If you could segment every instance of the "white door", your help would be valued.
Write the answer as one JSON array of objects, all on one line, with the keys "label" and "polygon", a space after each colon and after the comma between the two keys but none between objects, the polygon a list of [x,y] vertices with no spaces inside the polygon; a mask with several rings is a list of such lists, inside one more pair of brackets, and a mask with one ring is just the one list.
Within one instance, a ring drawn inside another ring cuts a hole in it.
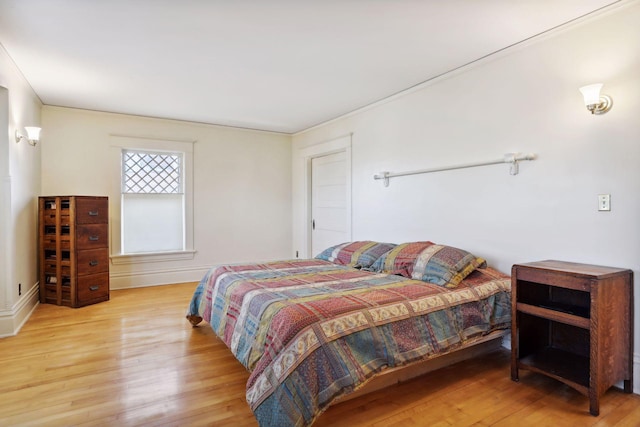
[{"label": "white door", "polygon": [[343,151],[336,153],[314,158],[311,162],[311,201],[312,225],[311,240],[312,256],[315,256],[323,250],[331,246],[348,241],[350,237],[348,201],[347,174],[347,154]]}]

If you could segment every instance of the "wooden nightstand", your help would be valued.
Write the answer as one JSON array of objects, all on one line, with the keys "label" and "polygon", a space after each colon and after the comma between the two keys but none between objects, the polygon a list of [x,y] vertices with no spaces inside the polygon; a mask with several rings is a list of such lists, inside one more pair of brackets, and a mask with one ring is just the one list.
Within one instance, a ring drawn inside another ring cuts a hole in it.
[{"label": "wooden nightstand", "polygon": [[633,274],[631,270],[558,261],[541,261],[514,265],[512,269],[512,350],[511,373],[512,380],[519,381],[518,370],[525,369],[546,375],[562,382],[589,397],[591,415],[599,415],[599,398],[606,390],[619,381],[624,381],[624,392],[633,393]]}]

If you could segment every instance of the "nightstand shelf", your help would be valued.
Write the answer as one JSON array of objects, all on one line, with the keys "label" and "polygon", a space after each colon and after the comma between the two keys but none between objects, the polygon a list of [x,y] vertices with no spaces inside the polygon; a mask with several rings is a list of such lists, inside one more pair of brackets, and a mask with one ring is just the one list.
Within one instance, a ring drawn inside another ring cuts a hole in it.
[{"label": "nightstand shelf", "polygon": [[[544,374],[566,383],[584,394],[588,394],[589,380],[589,358],[578,355],[571,352],[549,347],[538,349],[536,353],[519,360],[519,367]],[[565,363],[559,364],[557,360],[563,360]]]},{"label": "nightstand shelf", "polygon": [[568,324],[589,330],[590,324],[590,319],[587,317],[577,316],[567,311],[569,310],[563,310],[521,303],[517,303],[517,311],[545,318],[551,320]]},{"label": "nightstand shelf", "polygon": [[525,369],[548,376],[564,383],[589,397],[591,415],[599,415],[599,397],[616,382],[624,381],[624,392],[631,393],[633,388],[632,358],[633,346],[633,279],[632,270],[556,261],[541,261],[532,263],[513,265],[512,272],[512,350],[511,376],[514,381],[519,381],[519,369]]}]

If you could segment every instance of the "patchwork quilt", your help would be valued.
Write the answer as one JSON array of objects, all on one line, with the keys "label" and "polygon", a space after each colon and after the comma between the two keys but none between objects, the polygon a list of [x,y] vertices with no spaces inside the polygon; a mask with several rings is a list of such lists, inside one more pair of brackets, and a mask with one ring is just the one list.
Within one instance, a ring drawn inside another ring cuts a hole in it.
[{"label": "patchwork quilt", "polygon": [[510,278],[491,268],[478,268],[452,289],[400,276],[364,271],[318,259],[309,259],[246,265],[215,266],[204,277],[195,291],[186,316],[194,325],[204,319],[250,372],[246,394],[248,403],[261,426],[308,426],[336,399],[360,387],[382,370],[403,365],[450,351],[470,339],[510,326]]}]

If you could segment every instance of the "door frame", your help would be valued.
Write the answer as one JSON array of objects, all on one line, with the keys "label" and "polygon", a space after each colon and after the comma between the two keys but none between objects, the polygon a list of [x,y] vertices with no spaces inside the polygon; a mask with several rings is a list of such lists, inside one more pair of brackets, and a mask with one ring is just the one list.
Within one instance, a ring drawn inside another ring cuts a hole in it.
[{"label": "door frame", "polygon": [[301,235],[302,240],[301,244],[302,254],[297,254],[302,258],[310,258],[312,249],[311,247],[312,241],[312,228],[311,224],[312,220],[311,175],[312,170],[311,163],[312,159],[340,152],[344,152],[346,157],[346,190],[347,194],[346,213],[347,217],[346,228],[348,239],[351,240],[352,236],[352,180],[351,176],[352,162],[351,155],[352,133],[345,135],[300,149],[299,154],[299,160],[302,164],[303,190],[302,194],[303,198],[302,203],[304,207],[304,222],[303,231]]}]

